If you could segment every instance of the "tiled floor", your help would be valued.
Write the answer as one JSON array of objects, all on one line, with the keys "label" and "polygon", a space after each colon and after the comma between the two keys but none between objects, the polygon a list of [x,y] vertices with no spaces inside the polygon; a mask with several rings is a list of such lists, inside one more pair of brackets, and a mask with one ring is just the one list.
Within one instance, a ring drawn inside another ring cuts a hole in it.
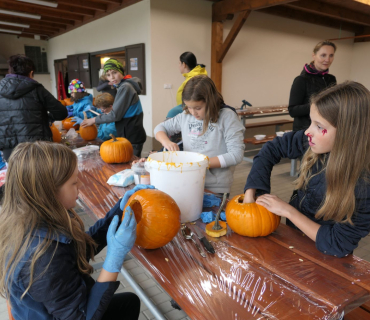
[{"label": "tiled floor", "polygon": [[[170,302],[171,298],[141,265],[129,254],[123,265],[136,281],[143,289],[149,297],[157,306],[167,319],[172,320],[182,320],[189,319],[184,312],[172,308]],[[293,188],[293,184],[294,178],[289,176],[290,166],[290,162],[284,161],[274,167],[272,175],[272,193],[277,195],[284,200],[288,201],[291,195]],[[237,166],[234,175],[234,183],[231,192],[231,196],[242,194],[246,178],[251,168],[251,163],[244,162]],[[358,248],[354,251],[356,255],[370,262],[370,236],[365,237],[367,238],[362,239]],[[87,228],[95,222],[81,206],[78,211]],[[103,261],[105,256],[105,250],[97,256],[94,263],[97,269],[93,275],[94,278],[97,278]],[[122,275],[118,275],[121,284],[117,292],[134,292]],[[140,320],[155,319],[143,302],[141,306]],[[6,300],[0,299],[0,320],[8,320],[5,301]]]}]

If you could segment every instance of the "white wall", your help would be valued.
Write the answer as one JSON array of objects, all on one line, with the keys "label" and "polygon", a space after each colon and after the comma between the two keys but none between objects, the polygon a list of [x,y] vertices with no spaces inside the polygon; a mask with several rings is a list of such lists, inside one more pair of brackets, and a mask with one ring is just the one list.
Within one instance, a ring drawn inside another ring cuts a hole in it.
[{"label": "white wall", "polygon": [[[46,49],[47,55],[49,55],[48,48],[48,42],[44,40],[35,40],[31,38],[26,38],[20,37],[19,39],[16,35],[0,34],[0,44],[1,42],[0,51],[0,56],[4,57],[7,60],[11,56],[17,54],[25,54],[25,45],[30,46],[38,46],[42,47]],[[51,74],[36,74],[34,79],[39,82],[49,91],[51,91]],[[49,67],[49,72],[50,70],[50,64]]]},{"label": "white wall", "polygon": [[[310,63],[313,48],[319,41],[338,37],[338,30],[270,15],[258,12],[252,12],[246,21],[226,56],[223,62],[223,75],[222,92],[226,102],[235,107],[240,107],[244,98],[254,106],[264,106],[284,104],[288,104],[290,89],[295,77],[300,74],[305,63]],[[351,65],[353,58],[353,40],[336,41],[337,49],[334,61],[330,69],[330,73],[335,75],[339,83],[351,77]],[[224,24],[224,35],[225,39],[233,23],[229,21]],[[342,31],[342,37],[352,36],[352,33]]]},{"label": "white wall", "polygon": [[[152,80],[153,128],[158,124],[164,120],[169,110],[176,105],[176,93],[178,88],[185,79],[178,70],[179,56],[186,51],[191,51],[196,55],[198,62],[206,65],[206,69],[210,72],[211,46],[211,31],[212,9],[212,2],[208,1],[190,0],[151,0],[151,31],[152,53]],[[164,84],[171,84],[173,89],[164,89]]]},{"label": "white wall", "polygon": [[152,99],[151,94],[152,90],[151,85],[151,52],[150,29],[150,4],[149,0],[145,0],[123,9],[112,14],[54,38],[49,41],[48,65],[52,74],[53,84],[53,93],[56,95],[54,69],[53,64],[55,59],[62,59],[69,55],[88,52],[92,52],[115,48],[140,43],[145,43],[146,59],[146,76],[147,94],[139,96],[144,110],[144,127],[149,135],[152,130],[152,107],[151,103]]},{"label": "white wall", "polygon": [[351,75],[351,80],[353,80],[361,83],[365,86],[370,90],[370,62],[369,58],[370,52],[370,42],[365,42],[361,43],[356,43],[354,44],[352,64]]}]

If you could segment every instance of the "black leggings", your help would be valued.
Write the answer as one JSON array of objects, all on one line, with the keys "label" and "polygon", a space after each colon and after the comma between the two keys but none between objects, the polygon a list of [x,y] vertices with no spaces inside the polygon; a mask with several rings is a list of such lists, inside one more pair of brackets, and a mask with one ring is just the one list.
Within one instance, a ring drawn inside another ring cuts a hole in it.
[{"label": "black leggings", "polygon": [[140,308],[140,300],[136,294],[128,292],[124,293],[119,293],[114,295],[102,319],[103,320],[136,320],[139,318]]}]

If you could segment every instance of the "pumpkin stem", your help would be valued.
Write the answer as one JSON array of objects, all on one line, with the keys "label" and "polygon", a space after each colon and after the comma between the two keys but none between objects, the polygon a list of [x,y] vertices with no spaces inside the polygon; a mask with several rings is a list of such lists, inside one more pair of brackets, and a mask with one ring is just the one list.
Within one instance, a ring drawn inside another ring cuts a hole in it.
[{"label": "pumpkin stem", "polygon": [[114,135],[113,134],[109,134],[109,135],[113,140],[113,142],[118,141]]},{"label": "pumpkin stem", "polygon": [[88,119],[87,118],[87,115],[85,111],[83,111],[84,116],[84,120]]}]

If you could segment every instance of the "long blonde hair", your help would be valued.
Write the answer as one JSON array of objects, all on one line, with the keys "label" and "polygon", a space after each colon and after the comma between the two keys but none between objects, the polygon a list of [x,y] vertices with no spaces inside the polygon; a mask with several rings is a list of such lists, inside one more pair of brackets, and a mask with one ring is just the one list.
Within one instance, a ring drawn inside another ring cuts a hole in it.
[{"label": "long blonde hair", "polygon": [[182,97],[183,104],[183,108],[186,113],[190,113],[184,102],[185,101],[202,101],[206,103],[205,117],[203,120],[203,134],[207,131],[209,123],[214,123],[218,122],[220,109],[224,102],[223,98],[221,94],[217,89],[212,79],[205,75],[197,75],[190,79],[186,84],[183,90]]},{"label": "long blonde hair", "polygon": [[330,88],[311,98],[311,104],[316,106],[319,114],[337,129],[334,144],[330,154],[320,155],[315,153],[309,148],[303,157],[299,177],[296,182],[297,188],[301,189],[305,188],[312,177],[312,169],[321,160],[326,179],[326,193],[321,207],[316,214],[316,219],[330,220],[353,223],[351,219],[355,211],[355,189],[359,180],[363,179],[368,183],[370,170],[370,92],[364,86],[359,83],[348,81]]},{"label": "long blonde hair", "polygon": [[[93,259],[95,245],[94,241],[84,230],[83,222],[73,210],[67,211],[57,198],[58,192],[63,185],[72,175],[77,165],[77,157],[68,147],[55,143],[38,141],[33,143],[29,142],[19,144],[13,151],[10,157],[5,186],[5,193],[0,214],[1,219],[0,228],[0,290],[3,297],[8,298],[10,285],[16,268],[30,247],[35,230],[42,228],[47,231],[47,237],[35,248],[30,265],[30,282],[22,296],[26,294],[35,280],[33,274],[36,262],[48,249],[53,242],[50,238],[54,236],[57,240],[61,234],[72,239],[76,252],[78,269],[81,273],[88,274],[93,272],[93,268],[86,259],[86,253]],[[53,253],[57,250],[57,245]]]}]

